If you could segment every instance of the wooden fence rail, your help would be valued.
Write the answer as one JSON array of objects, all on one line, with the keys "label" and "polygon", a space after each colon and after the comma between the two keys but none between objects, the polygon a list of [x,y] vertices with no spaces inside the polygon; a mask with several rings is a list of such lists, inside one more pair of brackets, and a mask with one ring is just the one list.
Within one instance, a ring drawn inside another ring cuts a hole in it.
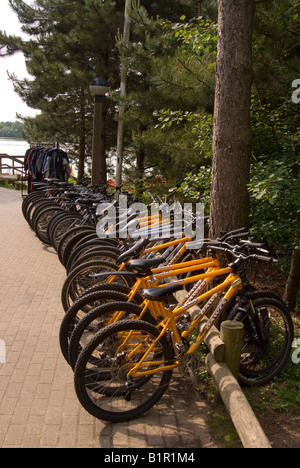
[{"label": "wooden fence rail", "polygon": [[[13,185],[19,190],[21,190],[21,196],[24,197],[27,195],[27,190],[25,187],[27,178],[24,166],[24,156],[11,156],[7,154],[2,153],[0,156],[0,181],[8,183]],[[11,162],[9,165],[9,160]]]},{"label": "wooden fence rail", "polygon": [[[241,341],[242,337],[240,324],[235,322],[228,326],[225,323],[222,329],[222,340],[219,331],[216,327],[212,328],[205,339],[205,343],[210,351],[206,359],[206,365],[216,385],[218,391],[224,403],[239,436],[244,448],[272,448],[270,443],[259,423],[248,401],[237,380],[238,369],[237,366],[240,361],[241,349]],[[180,302],[186,297],[186,291],[180,291],[174,294],[177,301]],[[199,308],[195,306],[188,311],[194,316],[199,312]],[[200,324],[200,328],[207,320],[205,317]]]},{"label": "wooden fence rail", "polygon": [[[0,154],[0,174],[7,170],[12,171],[12,175],[18,174],[23,175],[24,175],[24,156],[12,156],[5,154]],[[10,160],[12,164],[10,164],[6,162],[2,162],[5,160]]]}]

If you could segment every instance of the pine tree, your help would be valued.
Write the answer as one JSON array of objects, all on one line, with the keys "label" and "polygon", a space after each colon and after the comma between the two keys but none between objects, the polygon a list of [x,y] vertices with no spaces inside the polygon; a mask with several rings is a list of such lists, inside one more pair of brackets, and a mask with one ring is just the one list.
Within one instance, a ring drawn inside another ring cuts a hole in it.
[{"label": "pine tree", "polygon": [[[2,32],[0,36],[1,55],[11,55],[19,50],[24,54],[28,71],[34,78],[33,80],[20,80],[12,74],[15,89],[28,105],[41,110],[43,114],[34,120],[27,119],[25,127],[28,137],[34,138],[39,135],[44,135],[43,141],[50,135],[59,141],[72,144],[79,157],[79,175],[82,176],[85,154],[91,152],[92,113],[93,105],[92,98],[89,93],[89,82],[97,75],[109,79],[112,87],[117,80],[117,51],[115,45],[115,37],[119,22],[119,15],[114,2],[108,0],[101,5],[92,1],[74,0],[38,0],[33,7],[29,7],[23,0],[10,0],[11,5],[23,25],[22,30],[28,34],[29,39],[25,40],[18,37],[8,36]],[[115,138],[113,131],[115,127],[113,121],[106,127],[111,130],[106,141],[111,145]],[[111,115],[108,101],[106,114]]]},{"label": "pine tree", "polygon": [[138,3],[132,12],[132,41],[128,44],[118,43],[121,54],[127,56],[129,61],[128,92],[126,100],[127,110],[124,117],[127,129],[133,134],[127,133],[130,144],[127,148],[128,155],[135,160],[131,173],[140,187],[142,174],[146,170],[145,178],[150,175],[168,179],[169,184],[181,183],[187,172],[197,170],[210,153],[207,136],[199,145],[199,138],[206,132],[210,114],[213,109],[214,83],[213,65],[214,57],[211,45],[202,46],[199,38],[197,50],[193,51],[184,34],[196,34],[197,29],[201,29],[201,35],[210,37],[216,47],[216,34],[213,24],[200,19],[189,22],[195,12],[195,3],[187,16],[181,14],[186,10],[181,2],[180,14],[173,14],[167,19],[160,17],[151,18],[148,11]]}]

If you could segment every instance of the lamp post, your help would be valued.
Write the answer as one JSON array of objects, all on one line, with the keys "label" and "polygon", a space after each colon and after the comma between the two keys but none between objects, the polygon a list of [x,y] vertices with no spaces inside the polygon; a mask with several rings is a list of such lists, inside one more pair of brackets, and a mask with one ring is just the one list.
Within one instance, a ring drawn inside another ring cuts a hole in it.
[{"label": "lamp post", "polygon": [[106,176],[107,172],[104,139],[104,122],[103,113],[104,95],[108,92],[109,88],[108,84],[104,78],[97,77],[92,80],[90,84],[90,91],[94,98],[94,108],[93,131],[92,163],[92,185],[98,186],[100,182],[107,182]]}]

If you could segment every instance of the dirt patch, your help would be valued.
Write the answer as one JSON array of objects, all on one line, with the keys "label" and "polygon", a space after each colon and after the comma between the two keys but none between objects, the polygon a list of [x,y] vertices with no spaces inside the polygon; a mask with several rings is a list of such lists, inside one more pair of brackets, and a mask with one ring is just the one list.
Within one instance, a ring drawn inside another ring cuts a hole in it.
[{"label": "dirt patch", "polygon": [[297,415],[296,411],[292,413],[279,413],[270,409],[263,413],[257,413],[256,416],[261,425],[273,448],[300,448],[300,409]]},{"label": "dirt patch", "polygon": [[283,297],[285,286],[287,279],[288,275],[282,272],[275,266],[271,264],[259,263],[259,268],[255,268],[249,272],[248,278],[250,283],[258,289],[266,290],[275,293],[281,297]]}]

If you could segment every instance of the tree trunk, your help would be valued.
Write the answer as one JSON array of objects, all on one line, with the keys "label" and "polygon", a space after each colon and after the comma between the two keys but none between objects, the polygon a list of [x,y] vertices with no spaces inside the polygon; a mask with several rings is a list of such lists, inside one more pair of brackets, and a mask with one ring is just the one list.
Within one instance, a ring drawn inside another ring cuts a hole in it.
[{"label": "tree trunk", "polygon": [[[122,183],[122,174],[124,143],[124,123],[125,105],[121,104],[119,107],[119,120],[118,125],[117,148],[116,177],[116,187]],[[126,0],[125,3],[124,28],[123,35],[123,41],[127,44],[130,40],[130,29],[131,21],[130,17],[131,11],[131,0]],[[120,95],[122,99],[125,96],[127,91],[127,77],[128,61],[123,56],[121,66],[121,74]]]},{"label": "tree trunk", "polygon": [[78,171],[78,182],[79,182],[83,179],[84,175],[85,159],[85,151],[86,139],[85,132],[82,132],[82,128],[81,131],[80,135],[79,152]]},{"label": "tree trunk", "polygon": [[213,239],[218,236],[222,230],[233,230],[248,225],[249,207],[249,197],[247,185],[249,181],[251,146],[250,111],[252,75],[252,32],[255,4],[255,0],[219,0],[219,18],[218,51],[216,69],[216,86],[214,124],[213,153],[210,229],[210,235]]},{"label": "tree trunk", "polygon": [[[285,288],[283,299],[288,304],[289,308],[293,312],[295,312],[298,296],[300,292],[300,249],[294,249],[292,255],[290,269],[288,278],[286,283]],[[300,234],[300,216],[297,216],[297,221]],[[297,245],[299,245],[299,236],[296,240]]]},{"label": "tree trunk", "polygon": [[284,301],[288,304],[290,311],[295,311],[299,291],[300,283],[300,250],[293,250],[289,274],[286,285],[284,295]]},{"label": "tree trunk", "polygon": [[143,191],[144,184],[143,181],[145,169],[145,152],[143,147],[138,147],[136,150],[136,173],[137,177],[136,188],[136,197],[141,198]]},{"label": "tree trunk", "polygon": [[85,104],[86,100],[85,98],[84,91],[82,90],[80,98],[80,111],[79,120],[80,118],[79,125],[79,151],[78,172],[78,176],[77,178],[79,182],[83,179],[84,175],[85,162],[86,152],[86,113]]}]

